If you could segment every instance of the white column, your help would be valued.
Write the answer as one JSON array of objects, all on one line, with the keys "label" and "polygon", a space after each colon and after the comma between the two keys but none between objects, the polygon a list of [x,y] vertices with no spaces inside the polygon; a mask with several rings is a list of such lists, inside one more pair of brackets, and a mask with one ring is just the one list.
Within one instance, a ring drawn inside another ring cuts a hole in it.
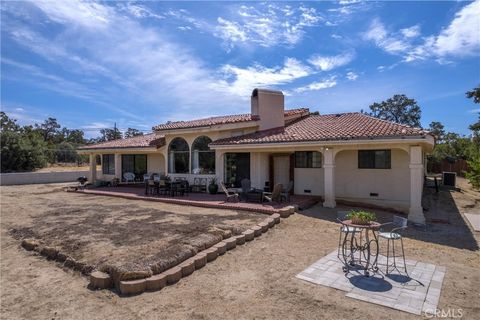
[{"label": "white column", "polygon": [[410,162],[409,166],[410,170],[410,206],[408,218],[411,222],[419,224],[425,224],[425,218],[423,213],[422,202],[423,183],[424,175],[424,167],[422,161],[422,148],[419,146],[410,146]]},{"label": "white column", "polygon": [[222,182],[224,182],[224,153],[223,151],[215,150],[215,173],[217,181],[218,185],[219,184]]},{"label": "white column", "polygon": [[94,183],[96,180],[97,167],[96,160],[96,154],[91,154],[89,155],[90,165],[90,174],[89,179],[90,183]]},{"label": "white column", "polygon": [[115,175],[115,177],[119,179],[121,182],[122,176],[122,169],[121,154],[117,154],[117,152],[114,157]]},{"label": "white column", "polygon": [[335,197],[335,174],[334,176],[335,168],[335,164],[334,153],[332,148],[325,148],[323,155],[324,159],[324,201],[323,206],[329,208],[333,208],[336,206]]}]

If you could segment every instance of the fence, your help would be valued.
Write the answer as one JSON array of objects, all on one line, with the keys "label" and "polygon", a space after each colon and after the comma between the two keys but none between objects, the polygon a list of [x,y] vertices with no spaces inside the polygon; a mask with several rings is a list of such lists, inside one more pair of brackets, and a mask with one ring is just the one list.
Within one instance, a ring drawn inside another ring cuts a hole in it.
[{"label": "fence", "polygon": [[38,172],[16,173],[0,173],[0,185],[12,185],[35,184],[51,183],[72,182],[76,182],[77,178],[81,176],[89,176],[89,171],[66,171],[62,172]]},{"label": "fence", "polygon": [[447,172],[455,172],[460,176],[464,176],[464,172],[468,170],[468,165],[466,160],[462,159],[458,159],[453,163],[448,162],[450,161],[444,160],[439,163],[429,163],[427,164],[428,168],[428,172],[436,173]]}]

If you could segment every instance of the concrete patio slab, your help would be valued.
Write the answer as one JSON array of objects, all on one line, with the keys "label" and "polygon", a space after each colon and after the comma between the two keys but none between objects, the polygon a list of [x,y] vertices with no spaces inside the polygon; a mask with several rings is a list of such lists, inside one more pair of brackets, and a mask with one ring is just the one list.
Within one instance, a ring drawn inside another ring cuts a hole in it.
[{"label": "concrete patio slab", "polygon": [[480,214],[470,213],[466,213],[464,214],[467,219],[472,227],[475,231],[480,231]]},{"label": "concrete patio slab", "polygon": [[384,273],[386,269],[386,257],[380,255],[378,260],[379,272],[369,277],[363,276],[363,271],[353,268],[346,274],[342,271],[343,263],[338,259],[336,250],[317,261],[296,276],[299,279],[344,291],[348,297],[419,315],[426,313],[430,314],[434,313],[437,307],[446,270],[444,267],[412,260],[406,260],[408,276],[403,269],[393,271],[388,275]]}]

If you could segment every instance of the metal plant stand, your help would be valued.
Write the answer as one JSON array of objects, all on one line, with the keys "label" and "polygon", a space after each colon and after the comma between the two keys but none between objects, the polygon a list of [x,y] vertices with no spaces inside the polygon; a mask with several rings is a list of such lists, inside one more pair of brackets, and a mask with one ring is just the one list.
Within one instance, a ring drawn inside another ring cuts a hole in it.
[{"label": "metal plant stand", "polygon": [[[353,224],[350,220],[346,220],[341,223],[347,227],[344,236],[342,244],[342,258],[344,263],[343,270],[346,274],[352,269],[359,270],[363,270],[365,276],[369,276],[371,272],[375,273],[379,270],[377,264],[379,248],[378,239],[376,234],[381,225],[375,221],[367,225],[361,225]],[[354,232],[350,230],[357,230]]]}]

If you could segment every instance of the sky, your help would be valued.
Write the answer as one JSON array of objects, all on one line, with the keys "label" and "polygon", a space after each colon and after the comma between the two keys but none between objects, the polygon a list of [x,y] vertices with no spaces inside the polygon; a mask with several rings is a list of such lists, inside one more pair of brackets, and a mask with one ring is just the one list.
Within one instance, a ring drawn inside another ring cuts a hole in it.
[{"label": "sky", "polygon": [[62,125],[74,129],[85,129],[88,136],[95,136],[100,128],[135,128],[147,132],[155,125],[168,121],[186,120],[217,115],[250,113],[250,94],[255,87],[282,90],[286,96],[286,108],[307,107],[322,114],[368,110],[370,103],[383,101],[395,94],[404,94],[417,100],[422,110],[422,126],[426,128],[431,121],[441,121],[447,130],[469,135],[468,125],[475,122],[480,106],[465,98],[465,92],[480,84],[480,1],[425,1],[377,2],[352,0],[317,2],[183,2],[131,2],[33,1],[1,1],[1,109],[24,125],[39,122],[49,117],[57,118]]}]

